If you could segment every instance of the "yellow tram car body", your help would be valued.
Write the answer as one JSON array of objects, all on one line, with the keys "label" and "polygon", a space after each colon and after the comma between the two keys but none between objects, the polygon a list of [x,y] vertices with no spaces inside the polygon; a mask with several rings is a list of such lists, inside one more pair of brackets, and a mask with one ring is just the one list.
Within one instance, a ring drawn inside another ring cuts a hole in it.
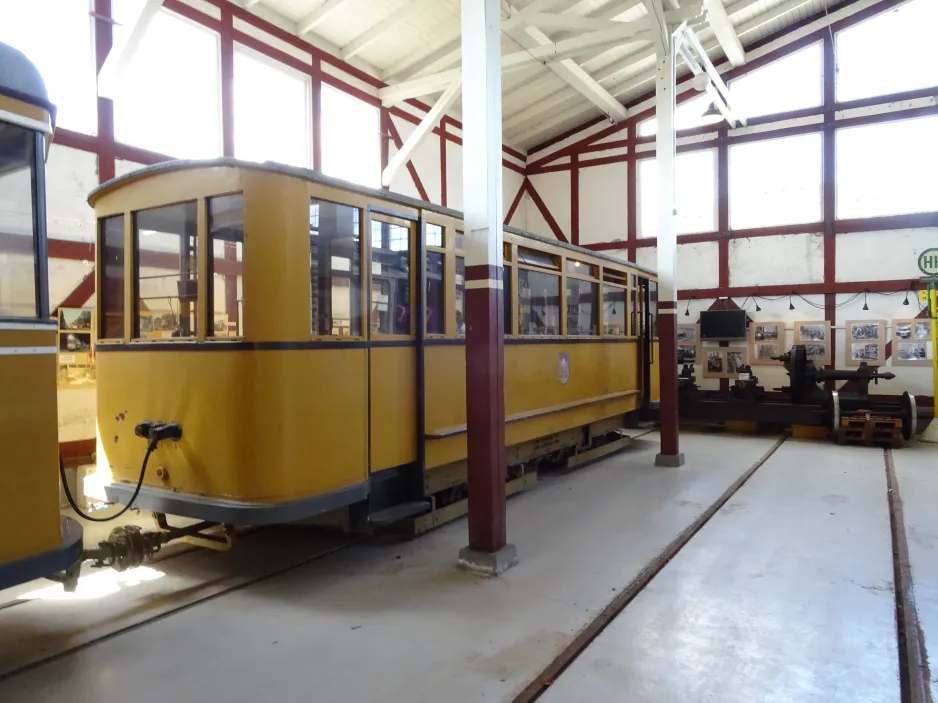
[{"label": "yellow tram car body", "polygon": [[0,590],[43,576],[53,577],[64,572],[73,577],[82,553],[82,529],[74,519],[59,517],[58,433],[56,374],[57,326],[49,314],[44,162],[52,137],[54,108],[48,101],[46,89],[38,70],[21,52],[0,43],[0,181],[0,351],[0,448],[0,496],[5,504],[0,513]]},{"label": "yellow tram car body", "polygon": [[[365,188],[294,167],[220,159],[161,163],[110,181],[88,196],[98,221],[97,314],[98,470],[110,473],[108,499],[125,504],[134,492],[145,445],[134,433],[140,421],[179,422],[182,438],[155,449],[135,505],[144,509],[229,524],[261,524],[299,520],[337,510],[365,516],[424,514],[424,528],[437,523],[441,506],[464,498],[466,437],[462,222],[459,212],[384,191]],[[508,228],[504,231],[506,437],[513,490],[530,484],[523,471],[538,457],[589,450],[600,438],[615,439],[631,413],[656,403],[655,274],[635,265]]]}]

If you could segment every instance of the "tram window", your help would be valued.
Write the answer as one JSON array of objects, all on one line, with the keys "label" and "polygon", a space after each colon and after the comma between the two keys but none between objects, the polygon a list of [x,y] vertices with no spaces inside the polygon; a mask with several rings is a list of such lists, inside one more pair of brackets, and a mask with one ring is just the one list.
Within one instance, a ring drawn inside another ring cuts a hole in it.
[{"label": "tram window", "polygon": [[463,336],[466,332],[466,323],[465,316],[466,312],[465,301],[465,261],[464,257],[456,257],[455,266],[455,298],[456,320],[456,333]]},{"label": "tram window", "polygon": [[598,283],[572,278],[566,278],[567,308],[566,318],[568,335],[585,336],[598,335],[599,324]]},{"label": "tram window", "polygon": [[0,244],[0,316],[37,317],[38,309],[36,278],[36,233],[33,203],[34,141],[34,133],[20,127],[0,123],[0,214],[5,232],[13,236],[5,237]]},{"label": "tram window", "polygon": [[135,273],[135,286],[137,315],[135,336],[149,338],[192,337],[196,335],[198,303],[197,286],[197,209],[195,200],[185,203],[140,211],[134,213]]},{"label": "tram window", "polygon": [[654,338],[658,338],[658,285],[656,281],[648,281],[649,293],[649,301],[648,308],[650,337]]},{"label": "tram window", "polygon": [[560,271],[560,263],[559,258],[543,252],[519,247],[518,252],[519,262],[524,264],[557,270]]},{"label": "tram window", "polygon": [[410,312],[410,276],[409,245],[410,229],[404,226],[380,221],[372,221],[372,283],[371,316],[372,332],[379,334],[390,334],[411,335]]},{"label": "tram window", "polygon": [[519,332],[523,335],[560,335],[560,276],[524,269],[519,269],[518,274],[519,294]]},{"label": "tram window", "polygon": [[104,339],[119,339],[124,337],[124,303],[125,283],[124,264],[125,260],[124,223],[124,215],[120,214],[100,221],[101,260],[103,264],[101,269],[102,285],[100,296],[101,317],[100,322],[100,337]]},{"label": "tram window", "polygon": [[444,248],[444,238],[443,229],[441,226],[434,224],[425,224],[425,242],[426,246]]},{"label": "tram window", "polygon": [[464,250],[465,244],[465,234],[461,231],[456,231],[454,238],[454,248],[458,251]]},{"label": "tram window", "polygon": [[[445,334],[445,291],[444,254],[430,251],[426,255],[426,333],[431,334]],[[457,311],[457,324],[459,320],[459,315]]]},{"label": "tram window", "polygon": [[361,309],[361,256],[360,251],[361,213],[359,209],[331,202],[310,199],[310,254],[312,331],[314,335],[362,336]]},{"label": "tram window", "polygon": [[212,312],[212,329],[209,335],[218,337],[243,335],[243,244],[244,240],[243,217],[243,195],[237,194],[216,197],[208,199],[209,259],[209,279],[212,283],[209,288],[210,300],[209,308]]},{"label": "tram window", "polygon": [[626,289],[610,285],[604,285],[603,296],[604,318],[604,331],[605,335],[622,336],[626,335]]}]

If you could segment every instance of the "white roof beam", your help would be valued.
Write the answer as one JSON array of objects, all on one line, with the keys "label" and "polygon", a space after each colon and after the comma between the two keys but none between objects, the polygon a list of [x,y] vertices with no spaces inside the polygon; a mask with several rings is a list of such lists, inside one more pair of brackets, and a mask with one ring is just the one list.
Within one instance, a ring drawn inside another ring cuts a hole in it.
[{"label": "white roof beam", "polygon": [[[505,124],[506,132],[518,126],[535,123],[538,134],[548,131],[555,125],[570,119],[577,108],[573,107],[562,113],[555,114],[545,120],[542,115],[569,100],[569,94],[564,93],[551,96],[517,115],[509,128],[509,120]],[[742,37],[781,16],[807,4],[811,0],[788,0],[790,1],[756,17],[736,28],[737,36]],[[611,88],[610,92],[617,97],[653,80],[656,74],[654,67],[626,79]],[[654,48],[631,53],[624,57],[611,72],[599,77],[600,82],[605,82],[623,70],[623,66],[627,66],[654,56]],[[740,0],[729,8],[729,14],[734,14],[751,6],[761,0]],[[718,48],[719,42],[713,39],[703,43],[704,49],[709,52]],[[518,134],[525,130],[517,129]],[[581,114],[586,111],[581,109]]]},{"label": "white roof beam", "polygon": [[[511,53],[502,57],[502,70],[509,70],[520,67],[536,60],[547,62],[561,61],[593,49],[598,45],[621,44],[624,35],[644,32],[643,27],[621,22],[621,27],[586,34],[526,50]],[[436,91],[449,84],[461,75],[461,68],[455,68],[407,81],[380,89],[378,95],[386,105],[403,100],[422,96]]]},{"label": "white roof beam", "polygon": [[312,31],[334,11],[340,7],[346,0],[326,0],[303,19],[297,23],[297,34],[302,35]]},{"label": "white roof beam", "polygon": [[731,65],[740,66],[746,62],[745,53],[738,35],[723,5],[721,0],[704,0],[704,6],[707,12],[708,22]]},{"label": "white roof beam", "polygon": [[455,101],[461,93],[462,82],[459,78],[447,88],[420,123],[390,160],[382,175],[382,184],[389,187],[396,174],[407,162],[414,151],[428,134],[432,132],[433,127],[446,111]]},{"label": "white roof beam", "polygon": [[[450,68],[459,62],[461,55],[461,36],[458,31],[454,34],[448,34],[439,41],[426,48],[413,53],[395,64],[385,72],[385,79],[393,79],[399,76],[403,78],[414,78],[419,77]],[[558,4],[561,0],[534,0],[527,9],[531,11],[547,10]],[[520,25],[522,20],[513,15],[502,22],[503,31]]]},{"label": "white roof beam", "polygon": [[586,17],[579,17],[566,14],[555,14],[521,11],[517,17],[523,18],[526,23],[544,29],[554,29],[584,31],[597,31],[609,29],[615,29],[617,25],[630,24],[612,20],[594,19]]},{"label": "white roof beam", "polygon": [[260,3],[262,1],[260,0],[244,0],[243,5],[244,9],[249,9],[254,6]]},{"label": "white roof beam", "polygon": [[411,0],[407,5],[394,12],[389,16],[383,18],[376,24],[344,46],[341,51],[341,59],[347,60],[364,50],[391,30],[427,9],[430,0]]},{"label": "white roof beam", "polygon": [[[619,121],[626,119],[628,115],[627,110],[591,76],[571,59],[566,59],[557,63],[549,63],[548,68],[572,86],[611,119]],[[554,43],[539,29],[530,26],[523,29],[517,29],[507,32],[510,36],[520,43],[523,48],[528,49],[550,45]]]},{"label": "white roof beam", "polygon": [[119,42],[115,43],[101,67],[98,78],[98,92],[99,96],[113,99],[117,91],[124,72],[136,53],[150,25],[162,6],[164,0],[146,0],[139,13]]}]

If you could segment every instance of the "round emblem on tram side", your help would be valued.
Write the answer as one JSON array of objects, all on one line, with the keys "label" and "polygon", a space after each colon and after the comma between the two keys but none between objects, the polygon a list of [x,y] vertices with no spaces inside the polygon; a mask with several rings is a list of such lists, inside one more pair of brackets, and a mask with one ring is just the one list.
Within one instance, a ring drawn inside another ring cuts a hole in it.
[{"label": "round emblem on tram side", "polygon": [[562,384],[566,384],[568,382],[570,374],[570,365],[569,354],[563,352],[558,355],[558,373],[559,379]]}]

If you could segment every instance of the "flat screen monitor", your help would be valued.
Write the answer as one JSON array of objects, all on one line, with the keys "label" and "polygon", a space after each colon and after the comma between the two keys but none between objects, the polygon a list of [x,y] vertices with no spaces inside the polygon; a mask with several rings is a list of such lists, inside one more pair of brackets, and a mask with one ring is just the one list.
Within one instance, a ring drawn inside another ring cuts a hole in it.
[{"label": "flat screen monitor", "polygon": [[745,310],[715,310],[711,311],[700,311],[700,338],[706,340],[723,340],[742,339],[747,336],[746,328],[747,318]]}]

